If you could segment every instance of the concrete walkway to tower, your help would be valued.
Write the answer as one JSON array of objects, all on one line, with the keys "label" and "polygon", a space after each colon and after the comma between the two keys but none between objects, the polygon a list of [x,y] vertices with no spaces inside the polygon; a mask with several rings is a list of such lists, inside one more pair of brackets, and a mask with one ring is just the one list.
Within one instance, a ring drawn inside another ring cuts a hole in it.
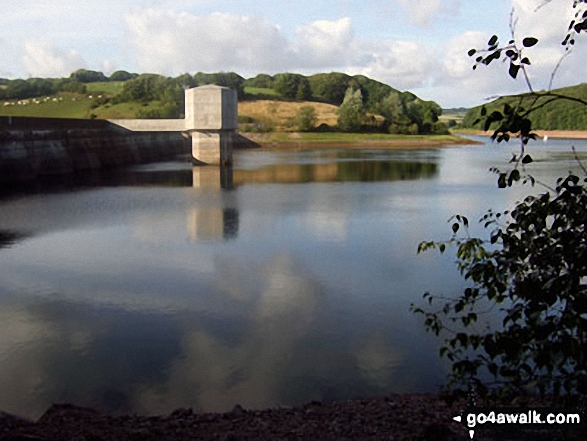
[{"label": "concrete walkway to tower", "polygon": [[207,85],[185,90],[185,119],[115,119],[107,120],[111,123],[131,131],[162,132],[183,132],[190,135],[192,140],[192,158],[204,163],[218,165],[232,163],[233,142],[238,124],[237,116],[238,110],[237,94],[234,90],[224,87],[213,85]]}]

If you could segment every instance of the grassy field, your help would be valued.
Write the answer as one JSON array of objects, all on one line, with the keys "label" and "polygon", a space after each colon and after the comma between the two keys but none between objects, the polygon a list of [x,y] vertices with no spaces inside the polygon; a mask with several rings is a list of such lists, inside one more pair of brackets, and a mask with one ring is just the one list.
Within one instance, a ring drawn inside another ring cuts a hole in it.
[{"label": "grassy field", "polygon": [[[4,102],[0,103],[0,116],[13,116],[59,118],[88,119],[93,116],[98,119],[135,118],[139,110],[148,110],[155,107],[160,103],[155,102],[144,104],[135,102],[114,104],[108,103],[92,109],[94,103],[100,93],[107,94],[99,85],[108,83],[92,83],[89,89],[93,91],[86,94],[62,93],[51,97],[46,102],[44,98],[21,100],[20,106],[17,100],[6,100],[10,104],[4,106]],[[35,101],[39,101],[38,105]]]},{"label": "grassy field", "polygon": [[318,118],[317,125],[324,123],[330,125],[336,125],[337,120],[337,116],[336,112],[338,107],[330,104],[311,102],[292,102],[265,100],[257,100],[255,101],[248,101],[240,102],[238,108],[239,116],[248,117],[258,120],[271,120],[276,128],[290,128],[294,126],[297,113],[300,107],[305,106],[310,106],[314,107]]},{"label": "grassy field", "polygon": [[86,88],[89,93],[98,94],[100,93],[112,96],[122,92],[123,87],[125,82],[119,81],[114,81],[112,82],[105,82],[87,83]]},{"label": "grassy field", "polygon": [[279,93],[274,90],[275,89],[265,88],[249,87],[245,87],[244,90],[245,94],[249,95],[250,96],[271,96],[280,97]]},{"label": "grassy field", "polygon": [[[5,100],[0,108],[0,116],[15,116],[61,118],[68,118],[81,119],[90,117],[92,100],[88,99],[86,95],[67,93],[63,93],[49,97],[49,101],[44,101],[46,97],[37,99],[40,103],[35,103],[33,99],[25,100],[21,100],[22,105],[18,105],[18,100]],[[11,103],[8,105],[4,105],[5,102]],[[57,102],[52,100],[57,98]]]}]

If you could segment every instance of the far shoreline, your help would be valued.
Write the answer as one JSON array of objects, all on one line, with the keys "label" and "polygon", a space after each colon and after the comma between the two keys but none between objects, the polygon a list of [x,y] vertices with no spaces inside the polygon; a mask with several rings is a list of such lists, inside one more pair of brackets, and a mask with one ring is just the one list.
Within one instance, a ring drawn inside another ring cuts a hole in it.
[{"label": "far shoreline", "polygon": [[[564,139],[587,139],[587,130],[534,130],[533,133],[536,133],[540,138],[544,138],[545,136],[549,138]],[[494,131],[470,130],[455,130],[453,133],[460,136],[477,136],[488,137],[492,135]]]},{"label": "far shoreline", "polygon": [[436,148],[444,146],[481,144],[481,142],[456,135],[402,135],[379,133],[354,133],[332,132],[272,132],[262,133],[240,132],[238,133],[262,148],[299,149],[328,148],[340,148],[363,149],[373,148],[388,149],[411,149]]}]

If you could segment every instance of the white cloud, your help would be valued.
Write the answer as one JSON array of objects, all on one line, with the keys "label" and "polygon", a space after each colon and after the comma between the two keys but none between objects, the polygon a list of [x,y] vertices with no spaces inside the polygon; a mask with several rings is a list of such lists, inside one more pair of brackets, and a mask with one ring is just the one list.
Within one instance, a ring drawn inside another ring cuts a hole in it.
[{"label": "white cloud", "polygon": [[59,48],[47,42],[29,40],[24,42],[24,54],[22,58],[23,65],[29,76],[36,77],[58,77],[69,76],[70,73],[80,68],[84,68],[86,64],[84,60],[76,51],[72,50],[65,52]]},{"label": "white cloud", "polygon": [[11,62],[14,57],[14,48],[10,41],[0,38],[0,78],[9,78],[13,76],[13,73],[9,69],[14,68],[13,63]]},{"label": "white cloud", "polygon": [[110,75],[117,70],[118,70],[117,65],[117,63],[112,60],[108,59],[104,59],[100,64],[100,71],[104,72],[106,75]]},{"label": "white cloud", "polygon": [[361,73],[389,83],[395,87],[404,89],[425,84],[436,65],[432,51],[419,44],[406,41],[395,41],[381,42],[357,39],[354,35],[351,19],[347,17],[336,20],[318,20],[296,28],[296,38],[292,40],[286,37],[279,26],[258,18],[216,13],[204,16],[166,11],[147,10],[127,17],[132,43],[140,70],[166,73],[170,75],[185,72],[231,70],[246,74],[264,72],[339,70],[351,73]]},{"label": "white cloud", "polygon": [[363,42],[362,45],[365,49],[363,64],[355,65],[349,70],[354,73],[359,73],[389,84],[398,89],[403,90],[423,86],[429,82],[433,74],[437,69],[437,61],[432,49],[410,41],[391,41],[389,42]]},{"label": "white cloud", "polygon": [[455,14],[459,7],[459,0],[396,0],[405,10],[416,25],[420,26],[424,26],[429,24],[433,16],[437,15],[441,13],[446,14]]},{"label": "white cloud", "polygon": [[351,58],[354,51],[352,47],[354,39],[354,35],[350,18],[346,17],[335,21],[320,20],[297,28],[296,33],[299,39],[296,49],[297,54],[302,64],[320,66],[342,66],[345,62]]},{"label": "white cloud", "polygon": [[258,18],[216,13],[205,16],[200,16],[168,11],[159,11],[150,9],[126,17],[139,68],[145,70],[173,74],[184,72],[255,69],[260,70],[283,66],[288,56],[288,45],[280,30],[279,26]]}]

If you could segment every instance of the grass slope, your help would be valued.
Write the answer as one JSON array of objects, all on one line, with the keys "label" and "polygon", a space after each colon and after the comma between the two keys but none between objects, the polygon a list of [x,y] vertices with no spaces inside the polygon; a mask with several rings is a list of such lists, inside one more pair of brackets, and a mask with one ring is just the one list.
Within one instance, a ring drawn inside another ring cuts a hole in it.
[{"label": "grass slope", "polygon": [[297,113],[300,107],[306,106],[310,106],[314,107],[317,117],[317,125],[324,123],[333,126],[336,124],[338,107],[330,104],[304,101],[300,102],[268,100],[256,100],[239,102],[238,109],[239,117],[246,120],[248,118],[257,121],[268,121],[277,128],[290,128],[294,127]]},{"label": "grass slope", "polygon": [[81,119],[90,117],[92,100],[85,95],[69,93],[61,93],[49,97],[50,99],[46,100],[47,97],[40,97],[36,99],[20,100],[6,100],[0,104],[0,116],[17,116],[34,117],[57,118],[68,118]]},{"label": "grass slope", "polygon": [[[530,114],[534,129],[539,130],[587,130],[587,113],[583,104],[578,103],[567,100],[558,100],[538,109]],[[522,107],[529,108],[534,103],[534,98],[527,95],[520,95],[518,96],[509,96],[500,98],[485,105],[488,115],[495,110],[502,111],[505,103],[514,106],[522,101]],[[579,85],[554,90],[551,92],[555,93],[587,100],[587,82]],[[482,105],[469,110],[463,118],[462,126],[466,128],[473,128],[473,122],[480,118]],[[538,99],[534,105],[539,105],[550,98],[544,97]],[[480,129],[481,125],[474,127]]]},{"label": "grass slope", "polygon": [[120,81],[113,81],[109,82],[105,82],[87,83],[86,88],[89,93],[99,94],[100,93],[112,96],[122,92],[124,86],[124,82]]}]

